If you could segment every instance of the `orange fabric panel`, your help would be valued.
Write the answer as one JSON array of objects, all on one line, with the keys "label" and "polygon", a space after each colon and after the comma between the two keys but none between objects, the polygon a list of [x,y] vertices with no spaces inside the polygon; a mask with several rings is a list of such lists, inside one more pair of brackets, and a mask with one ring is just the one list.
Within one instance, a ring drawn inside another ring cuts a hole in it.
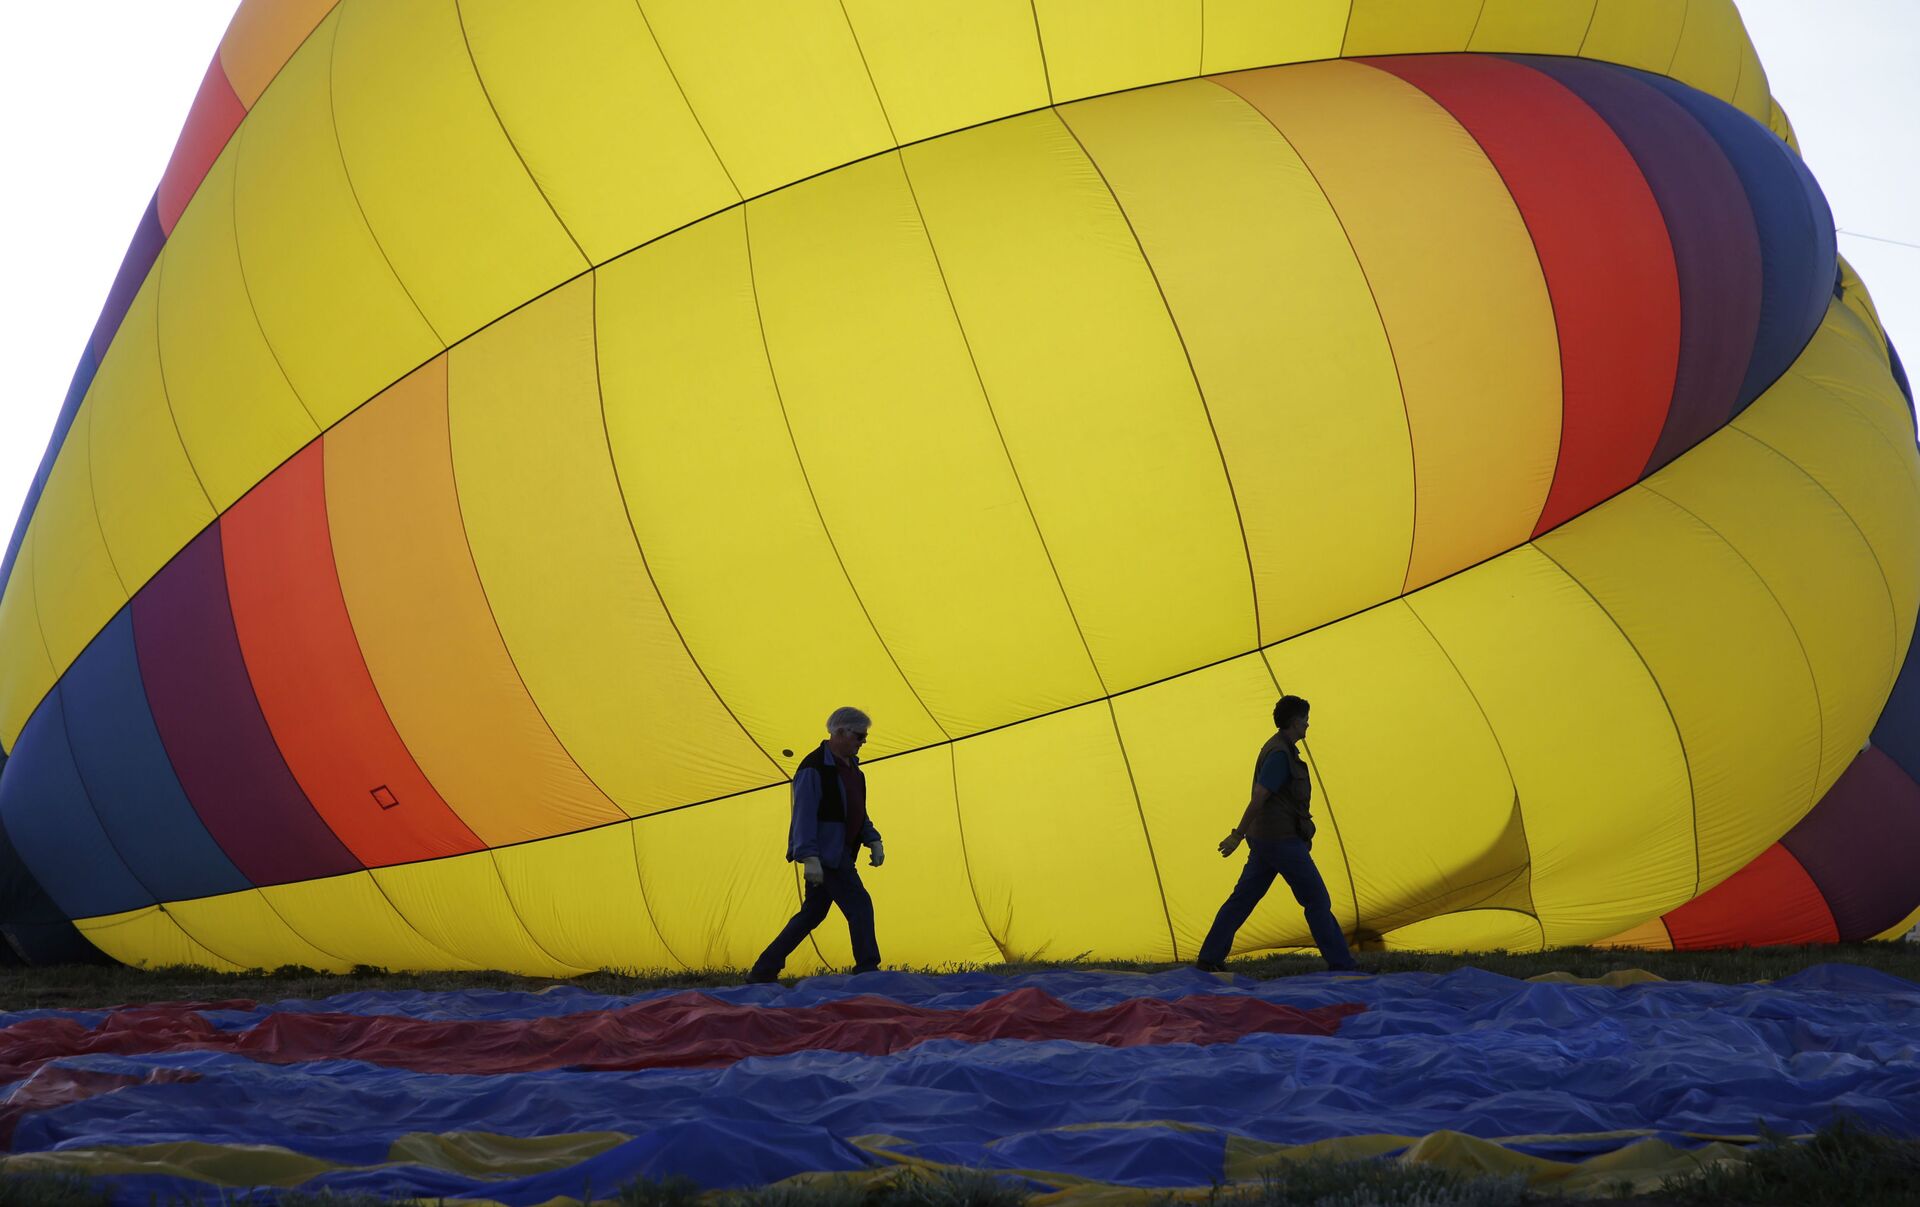
[{"label": "orange fabric panel", "polygon": [[322,445],[315,441],[259,484],[220,520],[234,621],[253,686],[277,745],[312,804],[355,856],[371,867],[474,851],[483,845],[427,780],[395,730],[365,665],[336,575],[327,523]]},{"label": "orange fabric panel", "polygon": [[243,0],[223,37],[217,56],[240,102],[250,110],[276,75],[339,0]]}]

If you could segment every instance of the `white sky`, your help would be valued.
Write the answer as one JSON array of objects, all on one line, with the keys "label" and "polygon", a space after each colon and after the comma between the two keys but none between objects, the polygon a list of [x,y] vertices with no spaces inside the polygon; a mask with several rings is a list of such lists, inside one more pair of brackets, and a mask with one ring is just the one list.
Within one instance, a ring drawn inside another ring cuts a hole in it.
[{"label": "white sky", "polygon": [[[6,118],[6,181],[0,189],[0,239],[5,241],[0,302],[0,548],[13,525],[72,374],[129,239],[156,185],[205,69],[236,4],[232,0],[63,0],[9,10],[0,44],[0,111]],[[1914,114],[1920,114],[1920,74],[1911,69],[1911,49],[1920,43],[1920,2],[1904,0],[1738,0],[1780,102],[1794,122],[1805,155],[1833,206],[1844,253],[1866,279],[1889,330],[1910,361],[1920,361],[1920,248],[1873,242],[1859,234],[1920,244],[1920,159]]]}]

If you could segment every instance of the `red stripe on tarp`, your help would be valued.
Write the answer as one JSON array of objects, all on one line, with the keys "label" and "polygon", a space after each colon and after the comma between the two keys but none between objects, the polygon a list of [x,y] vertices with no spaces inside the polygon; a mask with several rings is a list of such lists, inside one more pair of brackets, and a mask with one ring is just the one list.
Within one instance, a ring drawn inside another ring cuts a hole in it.
[{"label": "red stripe on tarp", "polygon": [[169,235],[195,192],[247,112],[231,85],[216,55],[206,72],[159,185],[157,196],[158,217],[162,230]]},{"label": "red stripe on tarp", "polygon": [[1300,1009],[1239,995],[1198,995],[1174,1000],[1134,999],[1098,1010],[1081,1011],[1038,989],[1025,987],[963,1010],[934,1009],[866,995],[806,1007],[782,1008],[734,1004],[692,990],[612,1010],[531,1019],[446,1021],[343,1013],[275,1013],[243,1031],[221,1031],[202,1015],[198,1004],[145,1007],[116,1011],[92,1029],[57,1015],[27,1020],[0,1031],[0,1081],[20,1077],[50,1060],[92,1052],[123,1054],[200,1050],[228,1051],[275,1065],[344,1058],[432,1074],[496,1074],[558,1069],[606,1071],[725,1065],[749,1057],[819,1050],[885,1055],[932,1040],[1069,1040],[1118,1047],[1175,1043],[1218,1044],[1259,1033],[1331,1036],[1343,1020],[1366,1009],[1360,1002]]},{"label": "red stripe on tarp", "polygon": [[1677,951],[1753,946],[1793,945],[1838,942],[1840,937],[1834,918],[1817,885],[1793,854],[1777,842],[1741,870],[1705,894],[1666,914],[1663,919]]},{"label": "red stripe on tarp", "polygon": [[1673,390],[1680,348],[1680,295],[1672,245],[1660,208],[1638,165],[1609,125],[1572,92],[1543,74],[1500,58],[1475,55],[1417,55],[1363,60],[1418,87],[1450,113],[1474,137],[1505,182],[1532,237],[1552,302],[1562,361],[1562,436],[1555,476],[1533,533],[1545,532],[1636,482],[1659,438]]},{"label": "red stripe on tarp", "polygon": [[20,1120],[29,1114],[53,1109],[134,1086],[198,1081],[201,1075],[193,1070],[154,1068],[139,1076],[57,1066],[38,1068],[24,1081],[9,1087],[0,1103],[0,1151],[10,1149],[14,1133]]},{"label": "red stripe on tarp", "polygon": [[369,866],[383,866],[475,851],[485,846],[440,796],[413,758],[387,712],[360,650],[337,576],[326,510],[322,441],[314,441],[274,471],[221,517],[227,583],[238,639],[254,691],[281,754],[313,807],[359,860]]}]

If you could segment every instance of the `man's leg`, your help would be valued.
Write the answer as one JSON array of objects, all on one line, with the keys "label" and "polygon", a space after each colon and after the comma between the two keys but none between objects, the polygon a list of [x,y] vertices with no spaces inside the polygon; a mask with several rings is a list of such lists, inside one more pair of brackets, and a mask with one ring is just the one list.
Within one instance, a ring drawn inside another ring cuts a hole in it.
[{"label": "man's leg", "polygon": [[773,941],[756,960],[749,974],[750,979],[760,981],[772,979],[778,975],[785,961],[806,937],[828,915],[832,898],[825,881],[818,885],[807,885],[800,908]]},{"label": "man's leg", "polygon": [[1220,908],[1196,958],[1198,964],[1222,964],[1229,953],[1236,933],[1249,917],[1270,886],[1278,869],[1254,843],[1247,842],[1247,859],[1239,879],[1229,896]]},{"label": "man's leg", "polygon": [[1332,912],[1330,895],[1311,856],[1309,842],[1295,839],[1278,843],[1274,855],[1280,873],[1285,879],[1303,910],[1313,938],[1330,967],[1337,970],[1351,969],[1356,966],[1343,934]]},{"label": "man's leg", "polygon": [[874,913],[870,895],[864,887],[853,862],[850,858],[843,868],[828,871],[826,884],[831,888],[834,898],[847,922],[855,964],[855,973],[877,969],[881,959],[877,944]]}]

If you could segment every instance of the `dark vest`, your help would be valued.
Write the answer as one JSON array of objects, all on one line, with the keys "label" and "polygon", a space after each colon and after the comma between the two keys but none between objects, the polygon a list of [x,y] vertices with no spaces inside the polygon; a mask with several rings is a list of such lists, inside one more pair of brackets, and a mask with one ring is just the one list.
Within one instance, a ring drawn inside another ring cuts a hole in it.
[{"label": "dark vest", "polygon": [[[823,743],[801,761],[799,769],[813,768],[822,784],[816,818],[817,822],[836,822],[844,824],[848,822],[849,802],[845,800],[840,764],[829,765],[826,761],[826,747]],[[865,791],[864,772],[856,763],[850,767],[859,799],[852,803],[855,817],[864,827],[865,815]],[[850,832],[847,840],[849,847],[858,842],[858,835]]]},{"label": "dark vest", "polygon": [[1290,774],[1286,786],[1270,797],[1256,814],[1246,836],[1266,840],[1298,838],[1311,839],[1316,829],[1310,815],[1311,775],[1295,749],[1277,732],[1262,747],[1256,759],[1255,777],[1260,766],[1271,752],[1277,749],[1284,751],[1289,760]]}]

